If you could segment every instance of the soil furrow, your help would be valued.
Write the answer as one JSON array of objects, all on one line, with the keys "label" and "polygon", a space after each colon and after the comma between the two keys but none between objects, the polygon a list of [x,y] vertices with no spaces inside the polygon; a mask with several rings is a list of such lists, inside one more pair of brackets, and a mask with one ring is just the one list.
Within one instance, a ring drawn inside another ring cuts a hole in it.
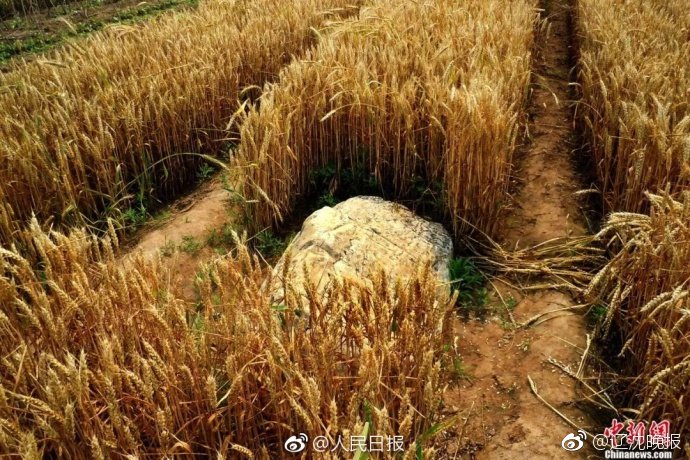
[{"label": "soil furrow", "polygon": [[[589,429],[593,424],[586,412],[578,407],[575,381],[548,361],[552,358],[576,371],[586,342],[587,326],[581,313],[564,314],[530,328],[515,328],[502,306],[488,321],[474,320],[456,323],[457,342],[466,374],[458,386],[447,391],[445,398],[449,415],[460,414],[460,427],[446,446],[446,458],[560,458],[564,455],[586,455],[586,448],[577,453],[565,452],[561,446],[562,437],[576,430],[534,396],[527,378],[532,378],[541,396],[580,427]],[[580,183],[572,156],[575,140],[569,81],[572,59],[571,17],[574,6],[571,0],[545,0],[542,15],[549,26],[538,36],[528,126],[529,140],[521,153],[516,175],[520,182],[513,210],[507,221],[502,243],[505,249],[524,248],[556,238],[578,236],[587,233],[575,193]],[[498,292],[495,304],[501,304],[500,299],[514,299],[513,317],[518,324],[547,311],[575,305],[574,299],[562,292],[546,289],[524,293],[495,281]]]}]

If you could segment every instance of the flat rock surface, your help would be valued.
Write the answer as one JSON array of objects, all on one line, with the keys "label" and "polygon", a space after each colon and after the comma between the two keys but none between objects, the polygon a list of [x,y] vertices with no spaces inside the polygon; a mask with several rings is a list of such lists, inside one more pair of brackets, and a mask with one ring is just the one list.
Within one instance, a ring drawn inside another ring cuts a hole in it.
[{"label": "flat rock surface", "polygon": [[[442,225],[422,219],[404,206],[375,197],[362,196],[349,199],[332,207],[325,207],[315,212],[306,219],[300,232],[292,241],[286,252],[290,254],[290,280],[298,291],[304,293],[305,275],[303,268],[306,263],[307,274],[320,293],[333,277],[361,279],[384,268],[391,282],[398,278],[404,282],[415,276],[420,268],[429,261],[439,282],[439,293],[449,292],[449,279],[448,264],[452,256],[453,249],[451,237]],[[275,276],[271,287],[276,299],[282,298],[283,288],[280,276]],[[276,265],[273,273],[282,274],[287,259],[285,254]]]}]

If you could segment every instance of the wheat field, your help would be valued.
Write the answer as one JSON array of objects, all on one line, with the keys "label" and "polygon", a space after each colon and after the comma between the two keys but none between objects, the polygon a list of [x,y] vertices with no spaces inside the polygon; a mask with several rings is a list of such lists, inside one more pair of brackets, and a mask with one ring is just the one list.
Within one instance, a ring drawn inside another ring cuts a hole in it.
[{"label": "wheat field", "polygon": [[683,0],[645,1],[578,0],[579,80],[582,95],[578,110],[585,135],[590,144],[594,163],[602,193],[604,210],[639,212],[649,209],[644,192],[657,193],[666,189],[673,194],[690,187],[690,43],[688,36],[690,17],[687,13],[687,2]]},{"label": "wheat field", "polygon": [[625,363],[621,371],[626,381],[624,389],[628,406],[640,411],[635,417],[644,420],[670,420],[674,430],[684,437],[690,432],[690,406],[687,400],[687,390],[690,383],[690,292],[688,284],[690,277],[690,194],[686,191],[679,202],[667,195],[647,195],[651,214],[614,213],[609,216],[597,238],[607,243],[613,257],[596,275],[584,293],[595,302],[602,302],[608,307],[599,332],[606,339],[611,339],[613,329],[621,336],[622,346],[613,350]]},{"label": "wheat field", "polygon": [[[0,312],[0,354],[0,454],[36,459],[54,456],[83,459],[149,455],[158,458],[193,454],[225,458],[274,458],[285,454],[281,447],[289,435],[303,431],[335,439],[336,433],[360,434],[369,421],[372,434],[405,435],[405,458],[414,458],[417,447],[414,441],[434,421],[450,356],[449,317],[452,305],[437,302],[436,283],[428,266],[420,268],[418,279],[405,287],[388,285],[384,274],[374,277],[369,285],[364,281],[332,284],[323,297],[312,296],[307,307],[299,294],[287,299],[278,311],[260,285],[271,272],[240,243],[233,254],[210,262],[197,282],[201,301],[192,309],[178,294],[160,265],[140,258],[124,266],[114,255],[118,238],[112,225],[108,237],[100,240],[80,230],[68,235],[43,233],[35,219],[31,227],[33,255],[24,256],[2,248],[0,255],[0,303],[13,306]],[[308,308],[312,312],[308,329],[296,312]],[[31,260],[41,258],[43,270],[35,270]],[[419,445],[431,457],[434,449]]]},{"label": "wheat field", "polygon": [[[138,176],[155,161],[177,151],[209,149],[224,135],[244,86],[265,80],[319,33],[310,28],[352,11],[343,4],[304,1],[296,12],[266,16],[240,2],[207,4],[208,11],[166,17],[150,29],[120,29],[68,48],[35,63],[18,64],[17,70],[1,78],[8,83],[1,102],[13,110],[4,113],[3,174],[14,178],[3,187],[7,244],[0,251],[0,319],[2,362],[0,369],[0,454],[27,457],[111,458],[115,456],[153,456],[210,455],[220,458],[273,458],[284,454],[283,442],[299,431],[330,437],[360,433],[402,435],[408,442],[401,455],[414,459],[418,452],[434,457],[434,448],[424,443],[424,435],[439,419],[440,399],[454,355],[449,329],[452,302],[439,303],[429,268],[420,268],[419,279],[406,287],[387,284],[384,272],[371,280],[332,285],[324,295],[310,297],[311,322],[306,330],[298,312],[307,309],[298,296],[277,307],[260,287],[272,272],[239,242],[233,253],[198,269],[198,302],[190,306],[161,264],[141,258],[124,264],[119,258],[117,228],[110,222],[107,236],[99,238],[84,230],[45,232],[45,218],[56,212],[69,224],[64,207],[80,214],[103,209],[129,191],[122,188],[125,178]],[[162,190],[173,189],[191,168],[174,156],[164,164],[171,179],[150,185]],[[178,43],[179,53],[166,58],[172,43],[162,42],[165,31],[175,29],[184,37],[187,25],[191,41]],[[159,57],[172,67],[158,67],[148,46],[162,47]],[[190,62],[211,62],[200,69],[179,68]],[[203,34],[193,27],[205,22],[214,27]],[[115,58],[115,46],[129,54],[128,60]],[[27,229],[19,224],[33,212],[37,214]],[[229,53],[217,53],[220,45],[234,42]],[[216,126],[224,129],[195,134],[196,129]],[[224,21],[233,7],[235,23]],[[257,32],[270,27],[274,35],[264,36]],[[279,3],[264,2],[254,8],[275,6]],[[141,114],[127,110],[144,106]]]},{"label": "wheat field", "polygon": [[577,10],[579,46],[579,81],[582,100],[578,106],[579,119],[591,148],[605,212],[609,212],[596,239],[608,251],[610,260],[595,276],[584,293],[589,300],[605,307],[606,311],[598,330],[602,348],[620,359],[620,406],[634,411],[634,418],[646,421],[668,419],[685,440],[690,432],[690,407],[687,400],[690,330],[688,320],[688,284],[690,280],[690,234],[687,229],[690,218],[690,66],[690,18],[685,0],[645,1],[579,0]]},{"label": "wheat field", "polygon": [[[364,280],[334,281],[322,294],[309,287],[307,300],[288,287],[286,300],[277,306],[265,288],[277,274],[250,248],[245,234],[232,231],[233,249],[194,266],[195,301],[190,302],[163,259],[122,258],[123,222],[128,208],[166,202],[187,191],[204,159],[217,159],[241,179],[247,231],[281,227],[324,192],[314,177],[329,173],[325,192],[334,193],[355,179],[363,181],[367,192],[405,203],[418,203],[428,193],[457,242],[484,242],[500,236],[511,207],[511,181],[528,135],[525,129],[539,41],[550,34],[537,0],[454,0],[204,0],[196,10],[168,14],[137,26],[114,26],[30,61],[16,60],[0,78],[0,456],[31,459],[52,458],[284,458],[284,441],[300,431],[334,441],[338,435],[402,435],[406,442],[402,453],[383,452],[379,458],[435,458],[443,454],[430,440],[445,427],[442,394],[462,363],[452,323],[454,299],[442,300],[428,266],[409,285],[389,284],[386,272]],[[577,0],[574,4],[576,123],[591,159],[603,217],[595,234],[511,251],[497,244],[478,266],[497,272],[552,277],[542,286],[579,293],[588,305],[604,311],[595,331],[600,349],[618,359],[612,386],[620,413],[637,420],[668,420],[685,437],[690,434],[690,322],[690,21],[686,0]],[[342,458],[341,453],[325,453],[318,458]]]},{"label": "wheat field", "polygon": [[465,1],[460,9],[455,1],[400,2],[379,0],[364,8],[357,19],[347,20],[330,30],[318,46],[282,70],[278,82],[267,84],[260,99],[260,109],[253,108],[240,125],[239,165],[247,175],[245,194],[253,203],[250,220],[260,227],[277,224],[292,211],[297,202],[308,200],[311,175],[322,168],[332,165],[339,171],[364,169],[385,196],[398,199],[408,196],[419,179],[426,184],[440,184],[441,206],[457,235],[473,228],[494,236],[501,212],[505,210],[507,185],[514,154],[519,141],[529,83],[533,34],[537,19],[533,1],[517,1],[508,10],[498,1]]},{"label": "wheat field", "polygon": [[195,12],[168,15],[143,26],[118,26],[50,54],[33,63],[16,62],[12,72],[0,76],[0,241],[8,244],[33,214],[41,221],[57,226],[89,223],[104,216],[115,217],[143,195],[155,202],[178,193],[193,180],[200,159],[183,153],[219,154],[228,152],[227,125],[245,96],[244,89],[271,79],[283,65],[312,42],[317,28],[340,16],[357,10],[349,0],[304,0],[289,6],[277,0],[241,1],[212,1],[204,2]]}]

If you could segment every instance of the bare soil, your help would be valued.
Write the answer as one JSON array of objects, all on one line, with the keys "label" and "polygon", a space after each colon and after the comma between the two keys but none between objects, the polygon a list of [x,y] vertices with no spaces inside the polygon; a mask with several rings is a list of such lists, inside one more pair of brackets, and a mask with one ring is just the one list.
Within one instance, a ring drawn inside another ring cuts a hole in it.
[{"label": "bare soil", "polygon": [[142,229],[131,238],[130,246],[124,249],[124,258],[140,255],[151,259],[160,257],[166,268],[170,270],[171,282],[181,287],[184,298],[190,302],[195,300],[194,280],[196,272],[203,262],[207,262],[217,255],[213,246],[207,242],[214,231],[221,236],[225,225],[233,225],[233,207],[230,201],[230,193],[223,187],[221,178],[217,176],[200,187],[193,193],[178,200],[169,207],[169,217],[162,222],[155,222]]},{"label": "bare soil", "polygon": [[[576,372],[586,345],[587,326],[584,315],[576,310],[530,328],[517,328],[502,315],[497,314],[487,320],[456,321],[455,332],[467,377],[460,384],[447,390],[444,396],[448,416],[460,415],[460,422],[445,445],[444,458],[506,459],[523,458],[580,458],[595,455],[586,448],[578,452],[567,452],[561,448],[562,437],[576,430],[535,396],[528,381],[531,376],[540,395],[579,427],[596,433],[596,424],[579,400],[576,381],[548,361],[554,359]],[[539,34],[535,60],[535,73],[528,126],[530,141],[523,149],[516,174],[521,182],[513,210],[507,220],[502,243],[506,249],[524,248],[556,238],[579,236],[586,233],[586,225],[575,193],[580,182],[572,155],[574,149],[573,114],[570,102],[569,79],[572,52],[570,22],[573,5],[571,0],[546,0],[541,14],[549,23],[548,33]],[[494,300],[513,298],[518,302],[512,314],[518,324],[546,311],[577,305],[570,295],[554,290],[521,291],[494,280],[498,291]]]}]

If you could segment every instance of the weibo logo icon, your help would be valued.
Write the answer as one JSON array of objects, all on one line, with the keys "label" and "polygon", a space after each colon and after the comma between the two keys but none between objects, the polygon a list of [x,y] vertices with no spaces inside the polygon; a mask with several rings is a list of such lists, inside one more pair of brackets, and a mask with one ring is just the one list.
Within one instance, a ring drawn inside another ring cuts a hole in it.
[{"label": "weibo logo icon", "polygon": [[579,429],[577,433],[571,433],[565,436],[562,442],[562,449],[573,452],[580,450],[584,446],[584,442],[587,438],[586,433],[582,430]]}]

